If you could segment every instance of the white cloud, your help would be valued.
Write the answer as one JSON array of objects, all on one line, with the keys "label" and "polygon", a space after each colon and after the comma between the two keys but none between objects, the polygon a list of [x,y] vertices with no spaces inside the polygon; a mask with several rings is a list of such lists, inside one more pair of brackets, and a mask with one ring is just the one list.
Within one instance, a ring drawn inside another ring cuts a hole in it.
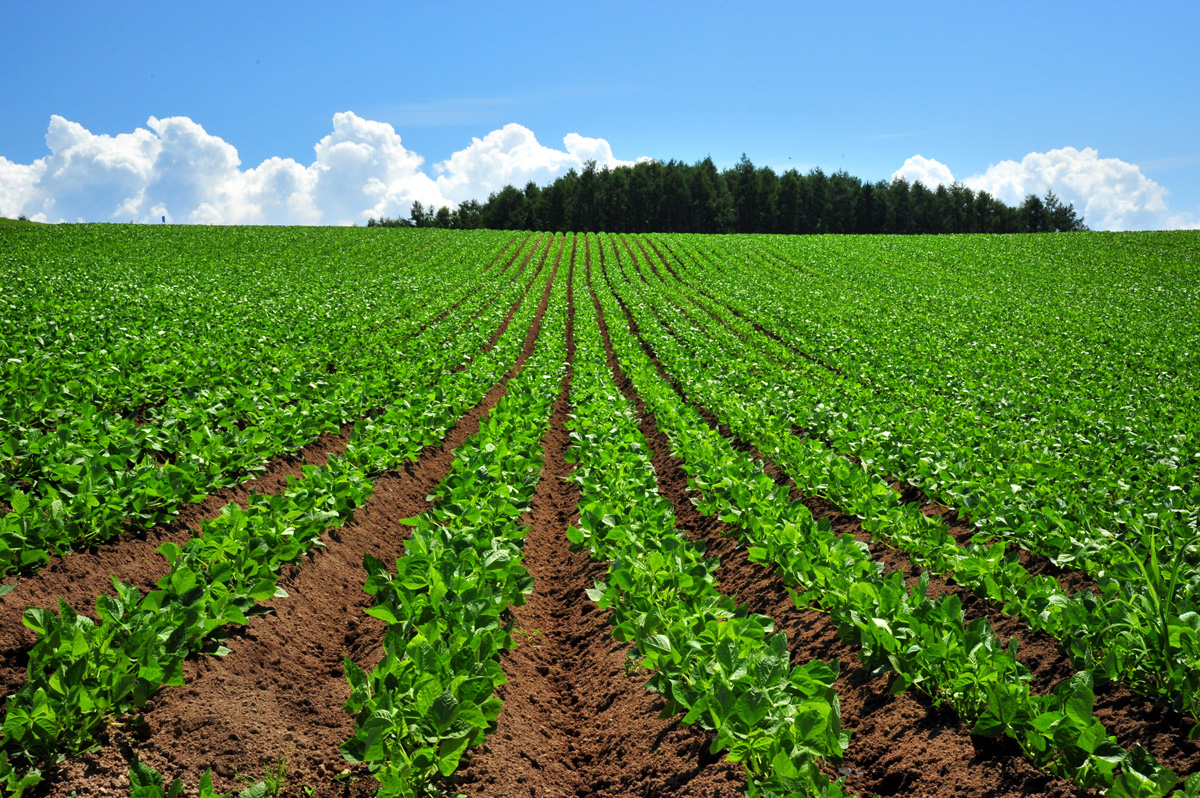
[{"label": "white cloud", "polygon": [[953,176],[949,168],[936,160],[924,157],[918,154],[907,159],[901,167],[892,175],[892,179],[903,178],[910,183],[920,182],[928,188],[935,188],[939,185],[951,185],[954,181]]},{"label": "white cloud", "polygon": [[0,158],[0,216],[26,215],[40,221],[157,221],[163,216],[174,222],[266,224],[361,224],[371,217],[408,215],[414,200],[429,206],[454,206],[468,198],[482,199],[505,185],[548,181],[592,158],[603,168],[631,163],[616,159],[607,141],[571,133],[564,139],[565,151],[542,146],[529,129],[513,123],[490,133],[436,166],[436,181],[422,170],[423,157],[404,147],[393,126],[345,112],[333,116],[333,131],[315,144],[312,164],[274,157],[244,171],[235,147],[187,117],[149,118],[147,127],[113,136],[97,135],[57,115],[52,117],[45,140],[51,154],[26,165]]},{"label": "white cloud", "polygon": [[1195,213],[1184,213],[1173,215],[1168,221],[1167,228],[1178,230],[1200,230],[1200,209]]},{"label": "white cloud", "polygon": [[1099,158],[1098,152],[1091,148],[1078,149],[1068,147],[1041,153],[1029,153],[1019,162],[1009,160],[991,165],[984,174],[966,179],[964,183],[975,190],[986,190],[1008,203],[1019,202],[1030,193],[1041,196],[1051,188],[1066,201],[1073,202],[1093,228],[1108,230],[1145,229],[1164,227],[1168,224],[1167,189],[1145,176],[1137,165],[1114,158]]},{"label": "white cloud", "polygon": [[[1170,191],[1143,174],[1137,165],[1114,158],[1101,158],[1095,149],[1066,147],[1042,153],[1030,152],[1020,162],[1009,160],[990,165],[984,173],[963,179],[962,183],[975,191],[985,190],[1010,205],[1020,204],[1029,193],[1042,197],[1051,189],[1065,202],[1072,203],[1092,229],[1107,230],[1170,229],[1200,227],[1200,218],[1193,214],[1169,212],[1166,199]],[[919,180],[929,187],[954,182],[951,170],[943,163],[918,155],[908,159],[892,177],[902,176],[911,181]]]},{"label": "white cloud", "polygon": [[564,137],[565,152],[541,145],[531,130],[518,124],[510,123],[482,138],[473,138],[471,145],[436,165],[437,184],[445,196],[457,202],[472,198],[481,198],[510,184],[522,188],[529,180],[542,184],[562,175],[572,168],[580,169],[586,160],[595,160],[600,169],[633,164],[615,158],[607,141],[571,133]]},{"label": "white cloud", "polygon": [[23,213],[25,208],[33,206],[36,195],[35,187],[45,170],[44,158],[30,165],[18,164],[0,156],[0,215],[12,218]]}]

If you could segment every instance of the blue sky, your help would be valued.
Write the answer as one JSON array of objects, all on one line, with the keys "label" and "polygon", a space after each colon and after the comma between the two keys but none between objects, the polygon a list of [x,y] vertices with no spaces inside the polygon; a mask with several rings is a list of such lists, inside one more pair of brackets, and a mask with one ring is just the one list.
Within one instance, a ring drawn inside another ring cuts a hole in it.
[{"label": "blue sky", "polygon": [[[485,152],[463,157],[462,175],[437,166],[507,124],[521,125],[546,149],[578,158],[562,140],[569,134],[607,141],[614,163],[641,157],[694,161],[709,154],[724,167],[746,152],[754,162],[777,168],[844,170],[869,180],[888,179],[916,154],[938,163],[910,163],[906,174],[932,181],[952,177],[995,190],[1052,187],[1082,205],[1104,195],[1087,220],[1110,219],[1108,226],[1189,226],[1200,221],[1200,103],[1195,98],[1200,71],[1200,5],[1184,2],[1150,14],[1119,4],[799,3],[580,4],[500,3],[356,4],[332,10],[306,3],[104,3],[6,3],[1,31],[0,201],[53,215],[71,203],[46,201],[86,180],[118,179],[91,166],[75,183],[51,185],[46,171],[18,170],[48,156],[47,129],[55,115],[95,137],[112,137],[147,128],[148,120],[184,117],[233,148],[244,172],[275,156],[297,162],[287,191],[299,192],[300,168],[314,167],[314,144],[336,132],[333,114],[349,111],[360,121],[390,124],[406,152],[422,157],[419,167],[383,168],[390,186],[370,211],[429,195],[439,174],[458,181],[441,195],[451,203],[504,177],[551,177],[573,163],[548,152],[533,170],[480,173]],[[171,194],[161,194],[158,205],[179,220],[202,220]],[[368,210],[347,199],[341,216],[317,210],[321,222],[355,221]],[[71,212],[115,217],[115,211],[79,194]],[[108,146],[72,128],[73,165],[83,149]],[[341,138],[379,145],[380,130],[358,127]],[[147,199],[120,209],[149,216]],[[1129,208],[1111,197],[1124,190]],[[110,185],[105,202],[122,192]],[[174,162],[195,152],[178,150]]]}]

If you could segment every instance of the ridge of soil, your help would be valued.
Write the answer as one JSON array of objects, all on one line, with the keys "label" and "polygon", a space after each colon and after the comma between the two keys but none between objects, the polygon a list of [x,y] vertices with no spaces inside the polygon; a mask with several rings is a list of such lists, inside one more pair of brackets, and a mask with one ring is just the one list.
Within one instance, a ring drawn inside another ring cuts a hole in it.
[{"label": "ridge of soil", "polygon": [[[373,668],[382,656],[383,622],[363,614],[374,602],[362,589],[366,575],[361,563],[365,552],[387,563],[402,555],[410,529],[399,521],[428,509],[428,497],[451,470],[455,450],[478,429],[481,421],[504,396],[508,382],[519,372],[534,349],[557,269],[556,264],[516,362],[494,387],[450,429],[440,445],[426,447],[416,462],[378,478],[372,495],[345,526],[327,531],[302,564],[289,567],[279,582],[290,597],[272,601],[272,614],[257,616],[227,644],[234,651],[224,659],[198,655],[184,663],[185,686],[161,690],[148,703],[142,715],[110,726],[98,749],[65,761],[31,794],[37,798],[68,798],[83,788],[88,795],[127,795],[129,766],[135,753],[147,764],[163,773],[167,781],[180,776],[189,790],[211,769],[217,790],[237,789],[241,777],[254,781],[284,756],[287,785],[284,796],[302,796],[310,786],[317,795],[366,798],[378,787],[363,766],[352,766],[342,758],[338,747],[354,733],[354,717],[341,709],[351,693],[344,676],[344,657],[349,657],[365,669]],[[350,778],[334,780],[347,769]]]},{"label": "ridge of soil", "polygon": [[[508,682],[497,691],[504,702],[496,732],[481,746],[468,752],[467,765],[453,780],[456,789],[474,796],[739,796],[744,786],[740,769],[707,752],[712,737],[699,729],[656,717],[664,702],[645,688],[645,679],[624,669],[630,645],[612,639],[608,612],[599,611],[583,592],[606,573],[606,566],[582,551],[571,552],[564,533],[578,518],[579,487],[566,479],[573,469],[563,458],[571,443],[564,424],[568,416],[568,387],[573,376],[574,342],[574,294],[569,286],[567,332],[568,366],[543,444],[544,471],[523,523],[527,523],[523,564],[537,580],[526,604],[512,609],[521,644],[501,656]],[[574,255],[567,278],[573,287]]]},{"label": "ridge of soil", "polygon": [[[843,665],[835,689],[840,697],[843,725],[855,734],[836,775],[846,776],[848,788],[863,795],[960,796],[1088,795],[1062,779],[1043,772],[1027,760],[1013,741],[975,738],[949,706],[935,707],[927,697],[909,691],[898,696],[889,694],[887,675],[871,676],[859,662],[856,648],[841,641],[834,623],[826,614],[796,607],[782,580],[768,569],[749,560],[737,539],[737,532],[718,520],[700,515],[691,502],[687,476],[680,459],[671,454],[669,441],[615,359],[605,323],[601,330],[619,388],[637,407],[650,445],[661,493],[672,502],[677,526],[694,539],[706,542],[709,555],[719,557],[721,590],[745,603],[753,611],[775,619],[777,631],[787,632],[793,665],[816,659],[836,659]],[[621,302],[628,322],[633,325],[632,317]]]}]

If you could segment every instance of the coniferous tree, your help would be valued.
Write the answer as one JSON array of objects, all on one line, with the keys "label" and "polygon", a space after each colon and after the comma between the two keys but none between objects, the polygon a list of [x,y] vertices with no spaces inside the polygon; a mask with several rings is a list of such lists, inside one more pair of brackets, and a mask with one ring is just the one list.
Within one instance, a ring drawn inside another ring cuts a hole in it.
[{"label": "coniferous tree", "polygon": [[985,191],[976,192],[959,183],[931,188],[899,178],[869,184],[841,170],[829,176],[819,166],[803,176],[794,169],[778,174],[769,167],[756,167],[744,154],[735,166],[722,173],[708,157],[695,163],[644,161],[625,168],[601,169],[593,160],[585,163],[581,171],[571,170],[544,188],[531,181],[521,191],[511,185],[491,194],[486,202],[466,201],[453,211],[414,202],[408,219],[369,219],[368,226],[423,226],[564,231],[740,233],[890,233],[998,233],[1087,230],[1086,224],[1071,204],[1065,204],[1050,190],[1043,199],[1030,194],[1020,207],[1010,207]]}]

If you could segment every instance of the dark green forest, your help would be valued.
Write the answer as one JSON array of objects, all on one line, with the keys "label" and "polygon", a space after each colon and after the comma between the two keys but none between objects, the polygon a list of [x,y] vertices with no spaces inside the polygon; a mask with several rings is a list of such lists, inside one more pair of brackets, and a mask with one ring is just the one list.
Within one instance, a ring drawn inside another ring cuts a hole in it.
[{"label": "dark green forest", "polygon": [[1019,207],[1011,207],[984,191],[976,192],[958,183],[933,189],[901,179],[868,183],[841,170],[830,175],[818,168],[804,174],[792,169],[780,174],[768,167],[756,167],[744,154],[736,166],[721,172],[708,157],[692,165],[672,160],[601,169],[592,160],[543,187],[530,181],[522,190],[511,185],[491,194],[485,202],[466,201],[455,210],[413,204],[409,219],[370,219],[368,226],[400,226],[606,232],[917,234],[1063,232],[1088,229],[1071,204],[1063,204],[1051,191],[1043,198],[1030,194]]}]

